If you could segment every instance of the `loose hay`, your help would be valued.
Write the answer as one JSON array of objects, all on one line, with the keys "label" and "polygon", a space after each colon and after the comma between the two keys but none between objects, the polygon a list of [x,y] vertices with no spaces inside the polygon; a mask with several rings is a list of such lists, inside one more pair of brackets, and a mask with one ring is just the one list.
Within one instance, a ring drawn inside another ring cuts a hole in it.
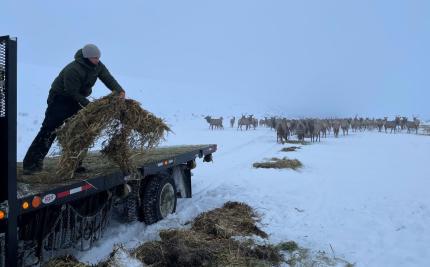
[{"label": "loose hay", "polygon": [[285,157],[281,159],[277,158],[273,158],[269,161],[265,162],[258,162],[253,164],[254,169],[255,168],[269,168],[282,169],[289,168],[295,170],[302,167],[302,163],[299,160],[295,159],[289,159]]},{"label": "loose hay", "polygon": [[138,149],[142,150],[154,147],[164,138],[164,134],[170,130],[168,126],[161,120],[146,110],[142,109],[139,102],[129,99],[121,99],[117,96],[113,95],[109,95],[92,102],[82,109],[74,116],[66,121],[64,125],[56,131],[58,140],[62,151],[59,161],[57,174],[63,177],[73,177],[75,169],[85,156],[88,150],[95,142],[99,138],[103,138],[101,153],[111,161],[119,166],[124,173],[132,173],[135,169],[130,158],[131,154],[131,150]]},{"label": "loose hay", "polygon": [[286,241],[288,242],[283,242],[278,244],[277,246],[280,250],[292,252],[298,250],[299,248],[299,247],[295,241]]},{"label": "loose hay", "polygon": [[301,147],[291,146],[293,147],[285,147],[281,149],[281,152],[292,152],[298,150],[296,149],[301,149]]},{"label": "loose hay", "polygon": [[78,261],[75,257],[71,256],[67,255],[69,256],[65,256],[53,259],[47,262],[42,265],[44,267],[89,267],[89,265],[87,265]]},{"label": "loose hay", "polygon": [[201,214],[196,218],[192,227],[192,230],[203,232],[207,234],[222,238],[229,238],[236,235],[250,235],[254,234],[263,238],[267,238],[267,234],[257,227],[255,223],[259,220],[258,215],[254,213],[253,209],[249,206],[243,203],[235,202],[227,202],[220,208],[207,212]]},{"label": "loose hay", "polygon": [[[291,266],[355,266],[345,260],[329,256],[325,251],[313,251],[300,247],[293,241],[284,242],[276,245],[261,245],[261,241],[254,241],[248,236],[257,235],[266,238],[267,234],[260,230],[254,231],[259,228],[255,225],[258,221],[258,217],[251,207],[243,203],[233,202],[227,202],[223,207],[203,213],[194,220],[192,227],[188,230],[160,230],[160,241],[151,241],[143,244],[129,252],[124,247],[115,247],[108,259],[96,265],[98,267],[126,266],[130,262],[136,263],[141,262],[146,266],[156,267],[173,266],[181,267],[208,266],[277,266],[283,263],[287,263]],[[87,267],[87,265],[80,263],[72,257],[64,257],[50,260],[48,267]],[[223,230],[219,231],[215,224],[219,224]],[[241,221],[247,222],[242,225]]]},{"label": "loose hay", "polygon": [[267,234],[262,231],[255,225],[258,219],[254,211],[247,205],[243,203],[233,202],[228,202],[221,208],[203,213],[196,218],[190,230],[166,230],[160,232],[161,241],[156,241],[148,242],[136,248],[132,254],[137,258],[146,264],[153,266],[269,266],[278,265],[284,260],[278,248],[274,246],[260,245],[255,244],[251,241],[241,242],[231,237],[238,236],[248,236],[254,234],[266,238]]},{"label": "loose hay", "polygon": [[114,245],[113,251],[112,251],[107,259],[101,262],[100,262],[96,265],[93,267],[119,267],[138,266],[142,266],[142,262],[130,255],[130,253],[124,246],[120,244],[121,245]]},{"label": "loose hay", "polygon": [[297,144],[306,145],[310,144],[310,142],[298,140],[287,140],[283,143],[293,144]]}]

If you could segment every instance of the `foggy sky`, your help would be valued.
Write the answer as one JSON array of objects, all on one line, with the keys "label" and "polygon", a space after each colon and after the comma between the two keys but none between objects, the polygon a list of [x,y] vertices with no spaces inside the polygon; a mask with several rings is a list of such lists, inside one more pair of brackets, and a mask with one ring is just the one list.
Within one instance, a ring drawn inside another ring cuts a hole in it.
[{"label": "foggy sky", "polygon": [[113,73],[125,76],[163,81],[185,85],[184,94],[191,93],[197,100],[209,97],[220,105],[244,107],[249,110],[254,106],[273,112],[306,116],[352,116],[356,114],[369,116],[418,115],[423,119],[430,119],[430,1],[361,0],[351,1],[339,0],[289,1],[262,0],[172,1],[60,1],[56,0],[32,1],[6,0],[1,3],[0,35],[18,36],[19,63],[39,65],[60,69],[72,59],[75,51],[87,43],[96,43],[102,49],[102,60]]}]

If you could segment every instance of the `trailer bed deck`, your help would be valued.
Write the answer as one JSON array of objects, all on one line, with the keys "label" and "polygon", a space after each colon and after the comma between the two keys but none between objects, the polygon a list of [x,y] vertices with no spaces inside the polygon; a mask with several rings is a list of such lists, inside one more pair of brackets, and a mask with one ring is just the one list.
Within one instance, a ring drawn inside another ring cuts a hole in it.
[{"label": "trailer bed deck", "polygon": [[[17,163],[18,198],[23,198],[31,195],[35,195],[58,188],[70,186],[84,181],[91,183],[91,180],[103,177],[116,180],[124,179],[124,176],[120,169],[103,156],[97,151],[89,152],[82,165],[88,170],[83,173],[76,173],[73,179],[65,179],[56,175],[57,166],[59,157],[49,157],[44,159],[44,170],[40,172],[29,175],[24,175],[21,162]],[[132,157],[133,163],[140,168],[143,172],[147,173],[165,165],[173,165],[183,163],[188,160],[207,155],[211,151],[215,152],[217,146],[213,145],[185,145],[181,146],[176,146],[160,147],[143,152],[135,152]],[[182,156],[182,160],[178,158]]]}]

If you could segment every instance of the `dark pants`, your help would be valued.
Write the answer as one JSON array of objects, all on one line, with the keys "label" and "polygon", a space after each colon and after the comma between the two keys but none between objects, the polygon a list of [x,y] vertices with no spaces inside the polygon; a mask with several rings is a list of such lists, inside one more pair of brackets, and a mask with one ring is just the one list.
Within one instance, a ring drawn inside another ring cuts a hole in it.
[{"label": "dark pants", "polygon": [[26,154],[23,161],[23,168],[29,170],[43,167],[42,163],[56,137],[55,130],[64,123],[65,120],[78,112],[82,108],[77,102],[70,98],[62,96],[56,96],[49,102],[45,113],[45,117],[39,132],[33,141]]}]

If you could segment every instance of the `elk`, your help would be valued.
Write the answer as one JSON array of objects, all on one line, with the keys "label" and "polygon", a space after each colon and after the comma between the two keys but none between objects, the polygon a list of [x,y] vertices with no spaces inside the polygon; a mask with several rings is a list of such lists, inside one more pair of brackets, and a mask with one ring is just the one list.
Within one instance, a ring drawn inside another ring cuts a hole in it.
[{"label": "elk", "polygon": [[238,120],[237,129],[241,128],[239,129],[242,130],[242,127],[245,126],[245,129],[248,130],[249,125],[248,120],[249,119],[244,116],[246,115],[242,115],[240,119]]},{"label": "elk", "polygon": [[341,125],[340,121],[339,120],[335,120],[334,122],[333,120],[333,131],[336,138],[338,138],[339,132]]},{"label": "elk", "polygon": [[250,120],[250,125],[252,125],[254,129],[255,130],[258,125],[258,119],[252,117],[252,116],[251,114],[249,118]]},{"label": "elk", "polygon": [[241,115],[243,116],[238,120],[238,129],[240,128],[242,131],[242,126],[245,126],[245,130],[247,130],[252,126],[253,126],[255,130],[256,127],[256,124],[258,124],[258,122],[254,117],[253,119],[253,115],[249,115],[247,118],[245,115]]},{"label": "elk", "polygon": [[305,125],[302,121],[298,121],[295,128],[295,131],[297,135],[298,140],[300,141],[304,141],[305,134],[306,130],[306,126]]},{"label": "elk", "polygon": [[277,134],[277,142],[280,143],[284,144],[284,140],[287,141],[290,134],[290,130],[286,119],[284,119],[280,122],[279,122],[276,128]]},{"label": "elk", "polygon": [[376,121],[376,125],[378,129],[379,132],[381,132],[383,127],[384,127],[385,121],[381,119],[377,119]]},{"label": "elk", "polygon": [[346,119],[342,119],[344,120],[341,120],[340,124],[344,137],[346,132],[346,135],[348,135],[349,129],[350,126],[348,121]]},{"label": "elk", "polygon": [[390,129],[390,133],[392,133],[394,130],[394,134],[396,132],[397,126],[398,125],[396,120],[392,121],[388,121],[386,116],[385,118],[384,116],[384,124],[385,132],[387,132],[387,129]]},{"label": "elk", "polygon": [[327,131],[329,130],[328,127],[329,129],[329,124],[326,120],[322,120],[321,123],[321,133],[324,138],[328,137],[327,136]]},{"label": "elk", "polygon": [[230,120],[230,125],[232,129],[234,126],[235,120],[235,116],[233,116]]},{"label": "elk", "polygon": [[401,121],[400,122],[400,126],[401,130],[403,130],[408,127],[406,126],[408,122],[408,118],[406,117],[402,117]]},{"label": "elk", "polygon": [[415,117],[413,117],[413,121],[409,122],[406,123],[406,127],[409,134],[411,130],[411,129],[415,129],[417,135],[418,131],[418,129],[420,124],[420,120]]},{"label": "elk", "polygon": [[217,119],[211,118],[211,116],[206,116],[205,119],[209,124],[209,128],[212,130],[217,129],[224,129],[222,122],[223,121],[223,117],[221,117]]},{"label": "elk", "polygon": [[316,142],[316,141],[320,142],[321,136],[321,132],[322,126],[320,121],[318,120],[310,120],[308,124],[310,136],[312,142]]}]

